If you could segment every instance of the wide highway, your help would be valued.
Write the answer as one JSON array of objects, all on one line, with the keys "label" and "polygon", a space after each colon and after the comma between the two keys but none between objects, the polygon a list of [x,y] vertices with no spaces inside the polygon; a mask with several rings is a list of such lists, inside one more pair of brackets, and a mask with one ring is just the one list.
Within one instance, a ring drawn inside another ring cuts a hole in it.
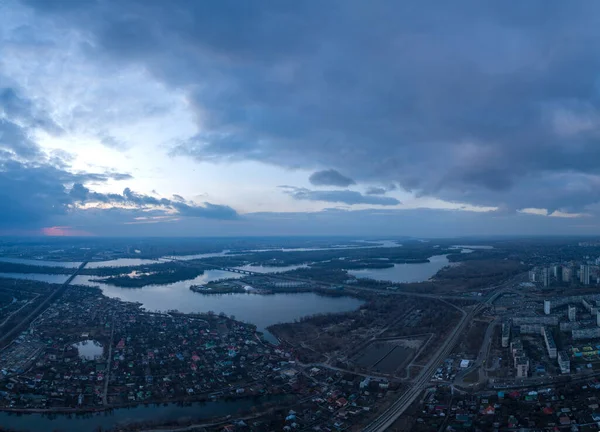
[{"label": "wide highway", "polygon": [[494,302],[496,298],[510,288],[514,284],[514,280],[506,283],[483,303],[472,309],[469,313],[465,313],[450,336],[423,369],[414,381],[409,389],[405,392],[382,414],[364,429],[364,432],[384,432],[399,418],[428,385],[431,378],[435,371],[443,361],[447,358],[458,341],[469,322],[486,307]]}]

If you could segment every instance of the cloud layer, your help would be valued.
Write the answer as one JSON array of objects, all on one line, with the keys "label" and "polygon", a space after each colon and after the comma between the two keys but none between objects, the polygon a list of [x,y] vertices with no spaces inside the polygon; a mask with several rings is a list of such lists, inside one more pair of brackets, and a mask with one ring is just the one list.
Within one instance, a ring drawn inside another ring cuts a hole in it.
[{"label": "cloud layer", "polygon": [[[200,160],[233,160],[254,159],[291,167],[330,166],[364,182],[398,183],[406,190],[443,199],[515,209],[528,205],[574,210],[599,201],[600,195],[587,193],[600,178],[600,99],[598,77],[600,66],[600,26],[594,21],[600,10],[598,2],[569,3],[557,0],[497,4],[470,0],[446,3],[384,1],[366,5],[363,1],[301,2],[202,2],[182,0],[171,2],[137,0],[85,2],[30,0],[31,6],[90,37],[96,50],[116,62],[141,64],[169,86],[186,90],[199,118],[200,132],[175,150]],[[320,184],[343,186],[350,184],[339,179]]]},{"label": "cloud layer", "polygon": [[[600,42],[600,3],[592,1],[539,0],[497,3],[463,0],[453,2],[332,0],[325,3],[315,1],[207,2],[192,0],[25,0],[13,3],[44,23],[46,30],[69,35],[65,56],[79,56],[77,64],[100,63],[115,74],[114,86],[99,96],[108,106],[119,98],[118,71],[137,70],[184,100],[197,128],[175,142],[164,143],[165,151],[204,163],[256,161],[313,174],[307,180],[285,189],[287,202],[316,202],[363,206],[396,206],[407,197],[498,208],[497,214],[513,214],[525,208],[546,209],[548,214],[565,212],[600,215]],[[69,127],[57,120],[42,98],[30,98],[3,74],[4,59],[0,59],[0,201],[13,212],[3,223],[9,225],[19,220],[39,224],[49,217],[61,217],[95,203],[194,217],[234,219],[238,214],[232,207],[207,203],[197,205],[177,195],[166,199],[125,189],[122,193],[99,193],[91,186],[133,180],[126,170],[77,172],[66,154],[42,149],[35,140],[37,131],[59,138],[82,119],[104,145],[119,150],[133,144],[103,125],[111,122],[123,124],[139,115],[141,108],[129,109],[130,98],[113,111],[105,109],[96,125],[93,105],[63,116]],[[22,26],[10,37],[28,41],[32,50],[49,43],[35,27]],[[143,115],[171,109],[171,103],[154,102]],[[112,213],[121,220],[127,209],[117,207]]]},{"label": "cloud layer", "polygon": [[337,171],[332,169],[317,171],[310,175],[309,179],[310,183],[316,186],[325,186],[348,187],[357,183],[352,179],[343,175]]},{"label": "cloud layer", "polygon": [[368,195],[364,195],[356,191],[346,190],[312,190],[305,188],[301,188],[289,186],[280,186],[286,193],[297,200],[319,201],[333,203],[341,203],[349,205],[365,204],[370,205],[392,206],[401,204],[399,200],[391,197],[387,197]]},{"label": "cloud layer", "polygon": [[69,195],[76,203],[83,204],[96,203],[130,206],[140,209],[151,208],[162,208],[175,210],[178,215],[186,217],[198,217],[220,219],[236,219],[238,216],[237,212],[229,206],[213,204],[205,201],[202,206],[189,202],[179,195],[175,195],[173,200],[165,198],[159,198],[134,192],[129,188],[125,188],[122,194],[117,194],[113,193],[107,194],[95,192],[91,191],[80,183],[76,183],[70,191]]},{"label": "cloud layer", "polygon": [[130,174],[111,171],[99,172],[78,172],[69,166],[69,156],[63,152],[44,152],[31,137],[33,131],[40,130],[55,134],[60,134],[60,128],[45,115],[38,113],[33,102],[23,97],[12,87],[0,87],[0,207],[2,211],[0,218],[0,229],[4,232],[13,228],[40,228],[56,219],[75,212],[85,211],[77,204],[98,203],[129,206],[133,218],[140,210],[160,209],[182,217],[198,217],[220,219],[232,219],[237,217],[237,212],[231,207],[206,203],[200,206],[186,200],[181,197],[177,200],[162,199],[136,193],[127,187],[121,194],[107,194],[95,192],[83,185],[87,183],[101,184],[111,181],[124,181],[133,179]]}]

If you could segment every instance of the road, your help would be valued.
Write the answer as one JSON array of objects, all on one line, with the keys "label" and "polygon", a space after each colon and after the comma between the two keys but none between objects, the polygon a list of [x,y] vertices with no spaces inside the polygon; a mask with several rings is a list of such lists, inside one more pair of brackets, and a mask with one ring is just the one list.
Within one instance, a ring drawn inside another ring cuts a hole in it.
[{"label": "road", "polygon": [[357,372],[332,366],[326,363],[311,363],[307,364],[296,362],[300,365],[304,367],[312,367],[323,368],[327,369],[360,376],[374,380],[386,379],[387,380],[393,379],[389,375],[381,374],[370,374]]},{"label": "road", "polygon": [[[493,294],[487,298],[446,295],[424,294],[394,290],[382,290],[367,288],[363,288],[352,285],[327,283],[296,278],[284,277],[278,275],[260,274],[260,276],[310,283],[316,283],[333,287],[342,287],[356,291],[363,291],[372,293],[383,292],[389,295],[399,295],[429,298],[440,300],[456,308],[461,311],[462,317],[452,333],[415,379],[409,389],[405,392],[382,414],[364,429],[365,432],[383,432],[396,421],[428,385],[434,372],[450,353],[462,335],[467,326],[474,317],[491,304],[502,294],[511,288],[522,279],[522,275],[516,277],[509,281],[499,285],[490,287],[489,290],[496,290]],[[476,300],[482,301],[468,313],[461,308],[446,301],[447,299]],[[229,267],[222,270],[229,271]]]},{"label": "road", "polygon": [[[492,340],[494,330],[500,322],[500,318],[496,318],[489,324],[483,339],[483,342],[477,358],[473,363],[473,365],[458,375],[454,381],[455,386],[463,387],[466,385],[478,384],[486,380],[487,375],[483,366],[484,359],[487,359]],[[465,384],[464,381],[465,376],[473,370],[479,368],[479,378],[477,382],[469,384]]]},{"label": "road", "polygon": [[411,387],[405,392],[382,414],[364,429],[364,432],[383,432],[389,428],[404,412],[414,401],[428,385],[434,372],[450,353],[462,335],[466,327],[473,318],[485,308],[491,304],[514,284],[514,279],[500,286],[501,288],[485,300],[485,302],[475,307],[468,313],[463,312],[463,316],[449,337],[423,369],[413,382]]},{"label": "road", "polygon": [[4,347],[7,345],[22,331],[44,311],[65,291],[67,287],[85,266],[87,265],[88,261],[84,261],[68,279],[58,288],[54,291],[34,310],[17,325],[0,337],[0,346]]},{"label": "road", "polygon": [[108,393],[108,387],[110,378],[112,358],[112,353],[114,341],[114,332],[115,326],[114,317],[113,315],[111,323],[111,333],[109,347],[107,366],[105,377],[103,393],[102,399],[104,407],[108,405],[108,401],[107,397]]}]

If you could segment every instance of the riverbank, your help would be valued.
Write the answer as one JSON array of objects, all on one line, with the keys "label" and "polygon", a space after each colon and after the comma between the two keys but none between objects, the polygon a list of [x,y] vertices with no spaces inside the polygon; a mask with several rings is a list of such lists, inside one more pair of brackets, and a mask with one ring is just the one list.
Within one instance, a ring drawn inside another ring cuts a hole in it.
[{"label": "riverbank", "polygon": [[191,267],[181,267],[174,270],[160,272],[142,273],[137,273],[100,278],[90,279],[91,282],[101,283],[115,286],[123,288],[142,288],[148,285],[164,285],[187,280],[191,280],[203,274],[205,270]]},{"label": "riverbank", "polygon": [[[100,411],[72,412],[46,412],[0,411],[0,425],[7,430],[24,431],[46,431],[59,430],[63,432],[76,432],[97,430],[122,432],[127,431],[154,430],[163,432],[181,430],[192,427],[198,424],[210,424],[219,425],[227,422],[230,417],[261,416],[273,411],[274,407],[289,406],[297,402],[297,397],[282,394],[253,397],[240,397],[234,400],[228,400],[197,402],[182,404],[173,403],[167,404],[144,404]],[[257,409],[262,410],[258,413],[254,413]]]},{"label": "riverbank", "polygon": [[238,285],[225,286],[212,284],[202,286],[193,285],[189,287],[190,291],[198,294],[211,296],[217,294],[225,295],[230,294],[251,294],[268,296],[282,294],[300,294],[313,293],[323,297],[337,298],[342,297],[349,297],[364,300],[368,299],[369,295],[363,291],[347,290],[340,288],[303,287],[282,288],[276,287],[269,287],[268,289],[256,288],[251,287],[247,289]]},{"label": "riverbank", "polygon": [[[93,407],[89,406],[78,408],[61,407],[51,408],[18,408],[0,407],[0,412],[26,415],[31,414],[58,415],[79,415],[83,416],[92,414],[103,413],[110,413],[116,410],[132,409],[140,407],[156,407],[172,405],[184,407],[212,402],[232,402],[240,400],[253,400],[264,396],[259,394],[243,395],[228,395],[219,400],[213,394],[218,392],[212,392],[207,394],[171,400],[150,400],[142,402],[135,402]],[[282,396],[280,395],[291,396],[290,394],[280,393],[282,394],[270,394],[269,397]]]}]

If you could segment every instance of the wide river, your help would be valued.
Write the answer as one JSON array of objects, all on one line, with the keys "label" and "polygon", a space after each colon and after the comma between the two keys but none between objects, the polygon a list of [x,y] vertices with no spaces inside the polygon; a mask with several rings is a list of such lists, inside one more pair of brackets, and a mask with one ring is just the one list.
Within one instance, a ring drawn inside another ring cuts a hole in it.
[{"label": "wide river", "polygon": [[[239,320],[256,325],[258,330],[263,332],[268,341],[275,343],[278,341],[266,329],[269,325],[288,322],[307,316],[317,314],[346,312],[358,309],[364,302],[351,297],[328,297],[310,293],[279,294],[269,295],[245,294],[215,294],[203,295],[189,290],[190,285],[200,285],[211,281],[228,278],[239,278],[245,276],[241,274],[217,270],[209,270],[194,279],[161,285],[148,285],[141,288],[122,288],[93,281],[99,276],[81,275],[74,277],[71,285],[98,286],[106,296],[132,302],[139,302],[148,311],[160,311],[177,310],[184,313],[203,312],[222,312]],[[67,279],[67,275],[0,273],[0,277],[37,280],[53,283],[62,283]]]},{"label": "wide river", "polygon": [[326,297],[311,293],[280,294],[270,295],[244,294],[213,294],[205,295],[189,291],[189,285],[197,285],[224,278],[238,278],[244,275],[216,270],[210,270],[192,280],[162,285],[149,285],[142,288],[122,288],[92,281],[96,276],[77,276],[71,284],[76,285],[99,286],[107,297],[118,298],[125,301],[140,302],[148,311],[158,311],[176,310],[187,313],[212,311],[216,313],[222,312],[244,322],[255,324],[259,330],[264,332],[266,339],[272,342],[277,341],[266,329],[269,325],[285,322],[291,322],[302,317],[314,314],[344,312],[358,309],[363,302],[352,297]]},{"label": "wide river", "polygon": [[430,257],[428,263],[394,264],[394,267],[379,269],[370,269],[350,270],[346,271],[351,275],[357,278],[365,278],[383,281],[387,281],[399,283],[410,283],[427,281],[437,273],[442,268],[450,264],[446,255],[435,255]]},{"label": "wide river", "polygon": [[[238,278],[244,276],[236,273],[211,270],[194,279],[165,285],[152,285],[139,289],[118,287],[90,281],[96,276],[77,276],[72,284],[99,286],[107,296],[128,301],[140,302],[147,310],[178,310],[182,312],[223,312],[228,315],[233,315],[239,320],[255,324],[259,330],[265,332],[265,339],[275,342],[275,338],[265,330],[269,325],[282,322],[291,322],[307,315],[350,311],[359,308],[362,301],[348,297],[338,297],[334,298],[319,296],[313,293],[262,295],[248,294],[204,295],[195,293],[189,290],[191,284],[203,284],[213,280],[228,278]],[[235,415],[241,410],[247,410],[256,404],[251,398],[232,402],[212,402],[185,407],[173,405],[163,406],[138,407],[129,409],[117,409],[110,413],[80,417],[57,416],[50,418],[37,414],[19,416],[0,411],[0,425],[18,430],[44,431],[59,430],[66,432],[94,430],[99,427],[110,428],[133,421],[156,420],[172,420],[189,417],[199,420],[212,418],[216,416]],[[448,263],[445,255],[432,256],[429,263],[413,264],[398,264],[389,269],[352,270],[348,272],[356,276],[400,282],[413,282],[427,280]],[[0,277],[40,280],[55,283],[64,282],[68,276],[58,275],[4,273]],[[109,261],[89,263],[88,267],[138,265],[157,261],[137,259],[121,259]],[[0,258],[4,261],[45,266],[77,267],[79,263]],[[273,267],[251,268],[247,266],[248,270],[267,272],[290,270],[290,268]],[[227,251],[214,254],[201,254],[178,259],[193,259],[224,255]],[[385,242],[382,247],[401,246],[392,242]]]},{"label": "wide river", "polygon": [[[32,414],[18,415],[0,411],[0,425],[5,428],[17,431],[46,432],[54,431],[67,432],[83,432],[108,429],[134,422],[153,421],[173,421],[186,418],[201,422],[203,420],[230,415],[234,416],[242,411],[247,411],[257,405],[257,401],[250,398],[233,401],[224,401],[200,403],[196,403],[189,406],[179,406],[174,404],[154,406],[154,405],[117,409],[107,413],[103,412],[82,416],[57,415],[51,418],[40,414]],[[283,397],[261,397],[258,401],[265,402],[281,400]]]},{"label": "wide river", "polygon": [[[99,261],[90,261],[85,268],[87,268],[138,266],[152,264],[174,260],[178,260],[183,261],[216,257],[225,256],[232,251],[226,249],[219,252],[188,255],[176,256],[166,256],[156,259],[128,258],[120,258],[111,260]],[[366,246],[348,245],[341,245],[332,247],[316,248],[283,248],[261,249],[253,249],[238,251],[236,253],[270,252],[268,251],[296,252],[326,250],[360,249],[371,248],[379,248],[400,247],[403,245],[391,240],[379,240],[381,241],[365,242],[371,244]],[[47,260],[6,257],[0,257],[0,262],[4,262],[49,267],[55,267],[76,268],[82,263],[80,262],[51,261]]]}]

